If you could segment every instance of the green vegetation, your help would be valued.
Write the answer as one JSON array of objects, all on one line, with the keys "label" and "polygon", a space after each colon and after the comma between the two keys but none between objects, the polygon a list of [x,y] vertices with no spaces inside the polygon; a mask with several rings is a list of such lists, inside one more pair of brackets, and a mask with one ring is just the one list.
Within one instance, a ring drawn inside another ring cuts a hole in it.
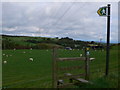
[{"label": "green vegetation", "polygon": [[[5,64],[3,64],[3,88],[51,88],[52,86],[52,51],[51,49],[45,50],[38,50],[32,49],[34,50],[25,49],[23,50],[3,50],[2,54],[4,54],[9,55],[8,57],[7,57],[4,55],[3,56],[2,61],[6,60],[8,62]],[[90,73],[91,71],[90,77],[90,81],[94,82],[93,83],[93,85],[80,84],[80,86],[74,88],[117,88],[118,86],[118,51],[117,46],[113,46],[115,47],[111,47],[110,58],[110,63],[109,76],[107,77],[104,76],[105,68],[105,57],[106,51],[96,50],[98,51],[90,50],[90,57],[92,57],[96,58],[95,60],[90,62]],[[80,49],[81,50],[74,49],[76,50],[68,50],[61,49],[59,52],[60,57],[77,57],[82,53],[83,55],[84,51]],[[34,60],[33,61],[29,61],[29,59],[31,56]],[[72,63],[68,65],[75,65]],[[11,55],[13,56],[9,56]],[[77,64],[79,64],[78,62]]]},{"label": "green vegetation", "polygon": [[[61,48],[70,47],[74,49],[81,49],[87,44],[92,44],[93,47],[94,45],[94,44],[98,46],[100,45],[100,44],[93,41],[89,42],[85,42],[80,40],[74,40],[71,38],[67,37],[61,38],[59,39],[58,37],[54,38],[39,37],[35,37],[21,36],[14,36],[2,35],[2,49],[15,49],[13,48],[20,49],[31,49],[29,48],[38,49],[52,49],[53,47],[57,47],[56,46]],[[104,44],[102,44],[102,47],[104,47]]]}]

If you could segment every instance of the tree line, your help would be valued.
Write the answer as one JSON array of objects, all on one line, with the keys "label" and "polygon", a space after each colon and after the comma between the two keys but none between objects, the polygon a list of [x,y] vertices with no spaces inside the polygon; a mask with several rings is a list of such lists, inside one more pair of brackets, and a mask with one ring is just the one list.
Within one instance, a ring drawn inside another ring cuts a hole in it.
[{"label": "tree line", "polygon": [[[13,37],[15,36],[3,36],[2,41],[2,49],[15,49],[13,48],[20,49],[31,49],[29,48],[38,49],[50,49],[54,47],[55,46],[57,46],[61,48],[70,47],[74,49],[82,49],[85,45],[90,44],[99,44],[93,41],[89,42],[87,42],[79,40],[73,40],[73,39],[68,37],[58,38],[59,37],[53,38],[44,38],[38,37],[35,39],[31,37],[32,38],[25,37],[18,42],[14,40],[16,37],[17,36]],[[17,37],[19,39],[21,38],[19,35],[19,38]],[[23,44],[20,44],[21,43]]]}]

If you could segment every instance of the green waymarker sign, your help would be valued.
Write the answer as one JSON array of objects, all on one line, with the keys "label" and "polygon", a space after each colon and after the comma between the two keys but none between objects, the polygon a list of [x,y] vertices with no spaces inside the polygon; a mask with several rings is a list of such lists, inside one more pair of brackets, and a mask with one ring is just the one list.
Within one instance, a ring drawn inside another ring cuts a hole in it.
[{"label": "green waymarker sign", "polygon": [[99,8],[100,9],[96,12],[101,16],[107,16],[107,38],[106,51],[106,64],[105,75],[108,76],[109,72],[109,66],[110,52],[110,11],[111,11],[110,7],[111,9],[110,4],[107,4],[109,5]]},{"label": "green waymarker sign", "polygon": [[107,16],[107,7],[103,7],[99,8],[100,9],[96,12],[101,16]]}]

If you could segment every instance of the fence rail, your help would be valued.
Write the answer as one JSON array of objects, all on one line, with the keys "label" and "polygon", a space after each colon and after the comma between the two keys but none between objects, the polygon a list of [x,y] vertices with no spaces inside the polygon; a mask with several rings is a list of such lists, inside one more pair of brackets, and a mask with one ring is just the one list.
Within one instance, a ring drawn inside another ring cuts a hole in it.
[{"label": "fence rail", "polygon": [[75,61],[86,60],[86,58],[84,57],[71,57],[69,58],[57,58],[57,61]]}]

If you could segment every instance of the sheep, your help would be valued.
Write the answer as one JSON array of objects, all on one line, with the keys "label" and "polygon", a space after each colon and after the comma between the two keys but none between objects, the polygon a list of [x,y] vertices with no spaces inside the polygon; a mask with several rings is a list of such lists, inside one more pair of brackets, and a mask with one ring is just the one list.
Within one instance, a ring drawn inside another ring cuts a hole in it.
[{"label": "sheep", "polygon": [[5,56],[5,54],[2,55]]},{"label": "sheep", "polygon": [[32,50],[32,48],[29,49]]},{"label": "sheep", "polygon": [[14,50],[16,50],[15,47]]},{"label": "sheep", "polygon": [[80,57],[82,57],[82,54],[80,54]]},{"label": "sheep", "polygon": [[8,57],[8,55],[5,56]]},{"label": "sheep", "polygon": [[29,58],[29,61],[33,61],[33,58]]},{"label": "sheep", "polygon": [[90,58],[90,61],[92,61],[96,58]]},{"label": "sheep", "polygon": [[22,53],[27,53],[25,51]]},{"label": "sheep", "polygon": [[3,61],[4,64],[8,63],[6,62],[8,61]]}]

